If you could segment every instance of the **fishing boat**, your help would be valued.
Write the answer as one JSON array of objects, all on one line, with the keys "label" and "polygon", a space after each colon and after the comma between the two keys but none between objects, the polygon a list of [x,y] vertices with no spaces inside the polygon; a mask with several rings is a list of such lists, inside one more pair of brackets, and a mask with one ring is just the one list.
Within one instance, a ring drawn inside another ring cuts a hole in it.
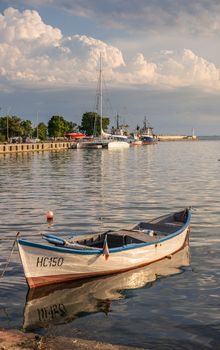
[{"label": "fishing boat", "polygon": [[140,146],[144,143],[143,142],[140,138],[136,136],[137,137],[133,137],[130,142],[130,145],[133,146]]},{"label": "fishing boat", "polygon": [[100,312],[109,313],[112,301],[120,299],[124,297],[124,290],[142,288],[145,286],[152,287],[158,278],[172,276],[182,272],[182,268],[190,265],[190,255],[188,244],[184,248],[172,256],[172,259],[165,259],[141,268],[119,274],[84,280],[73,281],[45,286],[28,290],[26,298],[26,302],[24,310],[23,329],[32,331],[37,328],[50,326],[59,324],[66,324],[79,317],[90,314]]},{"label": "fishing boat", "polygon": [[153,133],[153,127],[150,126],[149,122],[146,121],[146,117],[145,116],[144,122],[144,126],[142,130],[141,141],[142,139],[142,144],[145,145],[153,144],[157,143],[157,138]]},{"label": "fishing boat", "polygon": [[127,271],[141,267],[166,258],[170,257],[184,247],[189,238],[190,219],[191,217],[190,210],[187,208],[181,211],[162,216],[146,222],[141,222],[131,227],[117,230],[109,230],[104,232],[94,233],[73,237],[69,239],[63,239],[57,235],[49,234],[41,235],[47,241],[40,243],[21,239],[17,239],[19,251],[26,279],[30,288],[73,280],[82,279],[91,277],[108,275]]},{"label": "fishing boat", "polygon": [[142,145],[142,141],[139,134],[135,133],[132,132],[130,135],[129,139],[130,145],[131,146],[140,146]]}]

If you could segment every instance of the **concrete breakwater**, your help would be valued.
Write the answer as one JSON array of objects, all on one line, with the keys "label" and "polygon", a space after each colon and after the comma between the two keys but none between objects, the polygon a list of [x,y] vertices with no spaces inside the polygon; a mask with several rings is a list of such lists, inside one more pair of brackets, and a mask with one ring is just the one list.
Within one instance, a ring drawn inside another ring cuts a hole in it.
[{"label": "concrete breakwater", "polygon": [[191,136],[187,135],[157,135],[157,139],[160,141],[194,141],[198,140],[198,137],[194,135],[189,135]]},{"label": "concrete breakwater", "polygon": [[11,144],[0,144],[0,154],[17,153],[30,152],[51,151],[55,151],[72,148],[74,142],[70,142],[67,141],[63,142],[56,142],[36,143],[31,143]]}]

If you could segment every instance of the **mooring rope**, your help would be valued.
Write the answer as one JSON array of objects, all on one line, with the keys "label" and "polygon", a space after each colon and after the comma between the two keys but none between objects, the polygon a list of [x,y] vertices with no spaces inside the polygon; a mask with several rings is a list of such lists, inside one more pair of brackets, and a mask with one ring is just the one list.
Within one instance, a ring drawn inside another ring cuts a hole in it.
[{"label": "mooring rope", "polygon": [[0,278],[4,278],[3,277],[7,269],[11,259],[14,249],[15,245],[17,241],[18,236],[20,233],[21,232],[17,232],[16,236],[13,243],[9,257],[6,262],[6,264],[4,269],[0,277]]}]

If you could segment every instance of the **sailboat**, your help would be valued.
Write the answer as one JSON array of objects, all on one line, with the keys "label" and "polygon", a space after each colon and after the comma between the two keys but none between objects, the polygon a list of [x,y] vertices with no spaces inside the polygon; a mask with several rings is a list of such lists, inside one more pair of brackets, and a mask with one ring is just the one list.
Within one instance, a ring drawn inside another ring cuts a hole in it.
[{"label": "sailboat", "polygon": [[101,132],[100,137],[102,141],[103,147],[103,148],[114,149],[119,148],[123,149],[131,147],[130,146],[127,136],[126,136],[122,134],[113,134],[107,133],[103,131],[102,122],[103,115],[102,106],[102,96],[103,98],[102,89],[102,57],[100,52],[100,63],[99,76],[100,104],[100,128]]},{"label": "sailboat", "polygon": [[103,128],[102,122],[103,116],[102,106],[103,102],[102,85],[102,57],[100,52],[100,62],[99,75],[98,84],[97,105],[97,112],[100,116],[100,137],[96,138],[94,136],[91,140],[87,140],[82,142],[78,142],[74,148],[86,148],[95,149],[99,148],[114,149],[125,149],[130,147],[130,143],[129,142],[128,137],[122,134],[111,134],[104,131]]}]

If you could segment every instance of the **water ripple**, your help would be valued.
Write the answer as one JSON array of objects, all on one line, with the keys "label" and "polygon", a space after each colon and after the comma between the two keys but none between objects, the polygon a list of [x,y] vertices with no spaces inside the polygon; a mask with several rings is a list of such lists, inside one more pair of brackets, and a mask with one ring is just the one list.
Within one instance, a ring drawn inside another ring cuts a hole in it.
[{"label": "water ripple", "polygon": [[[69,236],[91,230],[112,229],[158,216],[183,207],[192,206],[191,239],[191,266],[168,278],[159,278],[156,283],[152,283],[135,290],[122,291],[124,299],[113,300],[107,317],[102,306],[98,312],[85,314],[62,326],[51,326],[46,330],[47,334],[74,335],[74,332],[88,338],[154,349],[217,349],[220,339],[220,306],[219,297],[220,275],[219,271],[220,255],[219,217],[220,209],[219,145],[220,141],[202,141],[200,142],[175,142],[159,143],[151,147],[133,147],[126,151],[112,152],[105,150],[70,150],[62,152],[53,152],[0,156],[0,274],[8,258],[16,234],[19,230],[22,236],[35,240],[41,239],[41,233],[49,232]],[[0,281],[0,323],[2,327],[22,327],[24,309],[27,288],[16,248],[4,277]],[[53,225],[49,226],[46,221],[46,213],[50,208],[55,214]],[[91,335],[91,328],[95,331]]]}]

